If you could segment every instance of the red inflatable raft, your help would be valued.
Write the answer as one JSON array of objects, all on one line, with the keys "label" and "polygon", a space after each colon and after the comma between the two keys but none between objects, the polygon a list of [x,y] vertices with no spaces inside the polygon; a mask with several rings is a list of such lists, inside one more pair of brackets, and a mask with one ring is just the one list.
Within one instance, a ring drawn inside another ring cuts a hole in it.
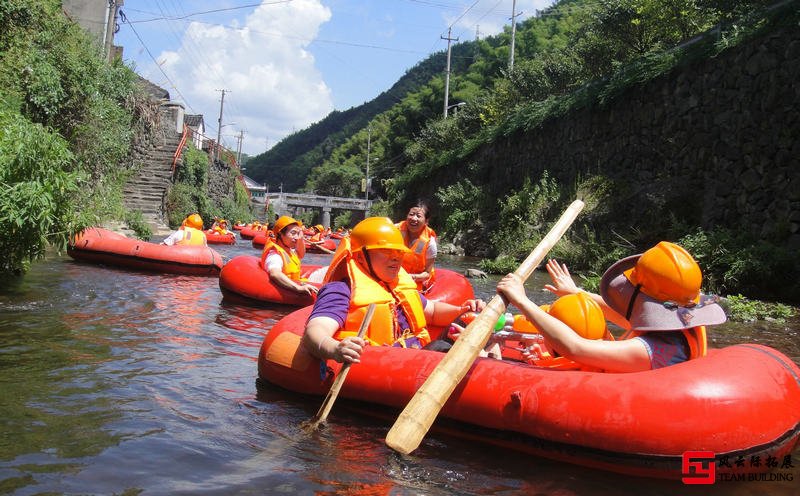
[{"label": "red inflatable raft", "polygon": [[266,232],[266,227],[260,226],[256,229],[253,228],[252,225],[247,225],[239,230],[240,232],[240,236],[244,239],[252,239],[260,232]]},{"label": "red inflatable raft", "polygon": [[[235,257],[225,264],[220,274],[219,284],[223,295],[229,299],[239,300],[245,303],[273,303],[297,306],[313,305],[314,297],[287,290],[272,283],[268,274],[263,268],[260,257],[243,255]],[[301,277],[306,278],[313,284],[319,287],[328,266],[310,265],[303,265],[301,271]]]},{"label": "red inflatable raft", "polygon": [[221,255],[213,249],[206,246],[170,246],[151,243],[127,237],[102,228],[90,228],[77,235],[73,243],[68,246],[67,254],[76,260],[129,268],[162,272],[209,276],[215,276],[220,273],[223,263]]},{"label": "red inflatable raft", "polygon": [[[524,451],[533,455],[631,475],[662,478],[680,478],[686,451],[713,458],[717,477],[770,471],[779,465],[768,466],[767,460],[783,463],[797,444],[800,433],[800,370],[789,358],[771,348],[752,343],[710,350],[707,357],[652,371],[623,374],[577,371],[556,371],[511,361],[479,358],[444,406],[434,429]],[[363,411],[385,415],[394,420],[445,354],[430,351],[387,347],[368,347],[361,356],[361,363],[352,365],[339,397],[370,404]],[[325,395],[341,365],[328,360],[332,373],[323,381],[320,376],[320,363],[299,344],[309,307],[287,315],[272,328],[263,341],[258,360],[260,384],[265,381],[299,393]]]},{"label": "red inflatable raft", "polygon": [[235,244],[235,234],[229,231],[225,234],[221,234],[217,231],[211,230],[207,230],[203,232],[205,232],[208,244],[223,244],[230,245]]},{"label": "red inflatable raft", "polygon": [[318,253],[324,253],[329,254],[335,251],[337,247],[336,242],[330,238],[326,238],[318,242],[312,242],[308,240],[305,240],[305,246],[307,252]]},{"label": "red inflatable raft", "polygon": [[259,249],[263,249],[266,244],[266,241],[269,235],[268,231],[257,231],[253,237],[251,242],[253,247]]}]

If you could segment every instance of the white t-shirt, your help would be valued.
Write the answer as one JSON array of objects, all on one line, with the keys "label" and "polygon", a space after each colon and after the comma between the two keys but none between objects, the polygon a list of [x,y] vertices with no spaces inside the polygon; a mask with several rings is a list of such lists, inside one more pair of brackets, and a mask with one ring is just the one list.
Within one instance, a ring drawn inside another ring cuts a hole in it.
[{"label": "white t-shirt", "polygon": [[438,249],[435,236],[429,240],[426,255],[426,259],[429,260],[435,259],[437,257]]},{"label": "white t-shirt", "polygon": [[179,229],[171,234],[166,238],[162,242],[162,244],[171,246],[176,244],[184,239],[185,234],[185,230]]},{"label": "white t-shirt", "polygon": [[281,272],[284,265],[282,256],[275,250],[271,250],[268,254],[265,260],[267,271],[271,271],[273,269],[277,269]]}]

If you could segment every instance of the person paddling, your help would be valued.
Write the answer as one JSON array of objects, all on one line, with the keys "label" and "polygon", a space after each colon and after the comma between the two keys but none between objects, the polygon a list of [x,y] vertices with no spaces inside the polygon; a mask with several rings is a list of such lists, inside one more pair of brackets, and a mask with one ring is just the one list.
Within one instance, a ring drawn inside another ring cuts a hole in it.
[{"label": "person paddling", "polygon": [[283,288],[301,294],[313,296],[317,294],[319,288],[300,277],[301,269],[301,260],[305,254],[305,245],[303,239],[303,230],[301,222],[289,216],[281,216],[276,221],[272,229],[275,239],[267,237],[261,259],[262,265],[270,277],[270,281]]},{"label": "person paddling", "polygon": [[[409,250],[404,243],[402,234],[388,217],[370,217],[358,223],[353,229],[349,237],[342,240],[334,256],[306,325],[303,342],[307,350],[316,357],[357,364],[366,345],[381,345],[423,349],[431,340],[427,325],[443,327],[465,311],[480,311],[484,306],[484,301],[469,299],[460,306],[426,299],[418,292],[416,284],[402,266],[403,257]],[[376,308],[364,338],[355,335],[370,303],[376,303]]]},{"label": "person paddling", "polygon": [[546,312],[527,298],[523,284],[515,274],[506,275],[497,285],[497,292],[522,311],[526,318],[532,322],[556,352],[580,364],[614,372],[631,372],[655,369],[705,356],[707,345],[705,326],[723,323],[727,318],[716,296],[701,294],[702,273],[696,262],[686,250],[673,243],[663,241],[647,251],[618,261],[607,270],[601,279],[599,295],[583,291],[574,282],[566,266],[550,259],[545,266],[554,284],[544,285],[546,289],[559,296],[585,292],[600,306],[606,319],[627,330],[620,340],[613,341],[584,338],[564,323]]}]

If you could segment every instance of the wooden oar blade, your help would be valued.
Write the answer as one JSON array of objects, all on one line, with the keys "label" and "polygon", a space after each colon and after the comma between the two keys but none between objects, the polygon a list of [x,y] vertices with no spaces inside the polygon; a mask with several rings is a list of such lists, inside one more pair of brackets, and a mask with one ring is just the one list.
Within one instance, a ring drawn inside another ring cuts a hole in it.
[{"label": "wooden oar blade", "polygon": [[[388,446],[401,453],[408,454],[417,448],[430,428],[436,417],[458,384],[462,380],[489,339],[495,323],[507,307],[501,296],[495,295],[479,315],[468,326],[409,402],[388,433],[385,441]],[[576,200],[565,211],[555,225],[515,271],[523,280],[527,279],[569,227],[583,208],[583,202]]]},{"label": "wooden oar blade", "polygon": [[[344,382],[349,371],[351,363],[348,362],[343,365],[316,415],[306,423],[302,427],[307,430],[311,430],[315,429],[326,420]],[[357,336],[362,338],[368,328],[375,310],[375,303],[371,303],[360,326]]]}]

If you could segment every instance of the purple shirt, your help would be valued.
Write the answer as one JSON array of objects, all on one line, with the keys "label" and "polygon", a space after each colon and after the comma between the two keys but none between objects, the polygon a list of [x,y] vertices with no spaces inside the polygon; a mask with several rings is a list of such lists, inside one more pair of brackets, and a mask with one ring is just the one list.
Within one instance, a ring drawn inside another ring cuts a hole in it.
[{"label": "purple shirt", "polygon": [[681,331],[670,331],[666,332],[650,332],[639,336],[633,339],[639,339],[644,343],[650,358],[651,369],[657,369],[683,362],[688,360],[690,355],[690,351],[688,343],[685,337]]},{"label": "purple shirt", "polygon": [[[310,320],[316,317],[328,317],[336,321],[340,328],[343,327],[348,313],[350,303],[351,289],[348,283],[344,281],[334,281],[326,284],[320,289],[312,311],[309,317]],[[401,329],[409,328],[408,318],[398,305],[397,316],[399,325]],[[427,299],[420,294],[423,309],[427,303]]]}]

